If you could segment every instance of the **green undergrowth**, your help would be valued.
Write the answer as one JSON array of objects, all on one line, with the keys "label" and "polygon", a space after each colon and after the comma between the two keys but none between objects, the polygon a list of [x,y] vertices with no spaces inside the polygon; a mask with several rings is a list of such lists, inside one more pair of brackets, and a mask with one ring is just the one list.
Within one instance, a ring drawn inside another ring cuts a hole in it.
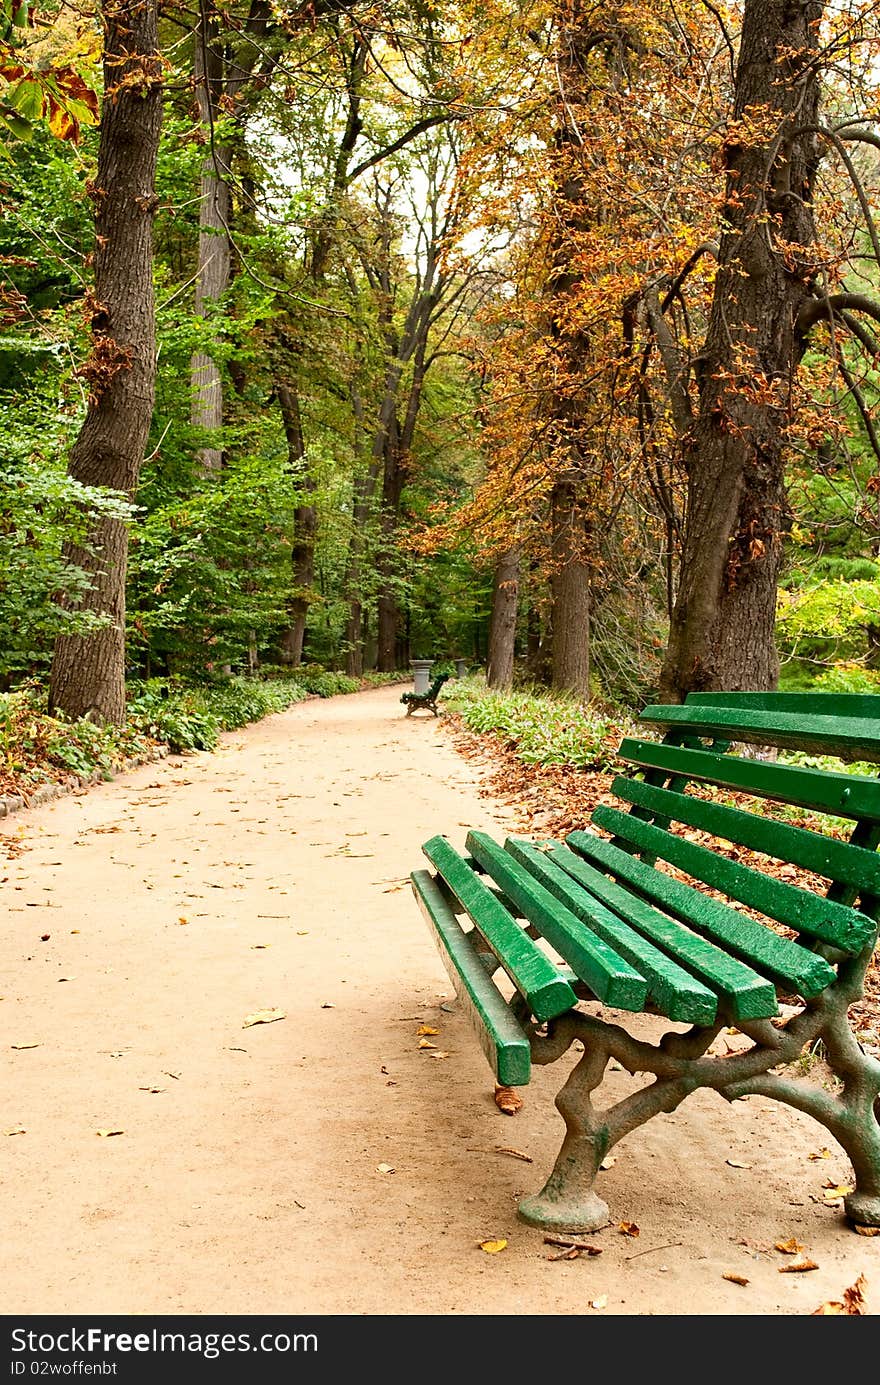
[{"label": "green undergrowth", "polygon": [[464,726],[477,733],[496,735],[524,763],[538,765],[569,765],[580,770],[607,770],[614,766],[618,746],[623,736],[632,731],[632,723],[624,712],[599,711],[573,699],[542,692],[520,691],[501,692],[488,689],[479,679],[465,679],[446,686],[444,704],[458,713]]}]

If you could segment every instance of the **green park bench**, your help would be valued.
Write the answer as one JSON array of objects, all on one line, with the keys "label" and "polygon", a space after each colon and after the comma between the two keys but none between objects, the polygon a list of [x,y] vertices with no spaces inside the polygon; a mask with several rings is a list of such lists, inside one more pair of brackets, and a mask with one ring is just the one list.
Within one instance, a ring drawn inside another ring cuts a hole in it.
[{"label": "green park bench", "polygon": [[439,714],[437,706],[437,699],[442,688],[451,675],[447,673],[441,673],[434,678],[428,689],[421,693],[410,691],[403,694],[400,699],[401,703],[407,704],[407,716],[411,715],[413,711],[424,709],[433,711],[435,717]]},{"label": "green park bench", "polygon": [[[435,871],[414,870],[411,883],[456,990],[500,1085],[527,1085],[532,1064],[549,1065],[580,1039],[584,1050],[555,1101],[567,1130],[554,1168],[542,1191],[519,1202],[521,1219],[542,1228],[584,1233],[608,1223],[608,1208],[593,1189],[598,1168],[616,1143],[656,1114],[673,1112],[693,1090],[708,1087],[730,1101],[752,1094],[772,1097],[813,1116],[828,1129],[852,1161],[855,1188],[844,1198],[845,1215],[857,1225],[880,1226],[880,1062],[862,1049],[849,1025],[849,1007],[862,996],[880,914],[880,778],[794,763],[752,749],[763,746],[852,762],[880,763],[880,696],[736,693],[690,695],[684,705],[650,705],[639,719],[663,739],[624,739],[618,752],[626,771],[611,784],[621,807],[599,806],[591,817],[598,831],[572,831],[562,843],[510,838],[502,845],[483,832],[469,832],[463,856],[440,834],[422,848]],[[600,1110],[592,1100],[612,1059],[629,1072],[651,1075],[645,1086]],[[601,1008],[663,1016],[679,1025],[653,1044],[601,1014]],[[833,1092],[790,1066],[820,1042],[837,1082]],[[710,1050],[717,1035],[732,1025],[751,1042],[742,1050],[716,1057]],[[767,872],[752,853],[797,867],[800,884]],[[798,814],[773,812],[773,803],[806,811],[810,826],[797,825]],[[826,819],[845,821],[845,832],[828,836]]]}]

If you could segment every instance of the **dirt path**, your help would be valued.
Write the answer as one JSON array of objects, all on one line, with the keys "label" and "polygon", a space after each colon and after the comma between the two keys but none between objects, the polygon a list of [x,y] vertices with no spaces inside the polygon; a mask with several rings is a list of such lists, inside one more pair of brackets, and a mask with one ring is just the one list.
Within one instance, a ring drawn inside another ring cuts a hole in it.
[{"label": "dirt path", "polygon": [[[403,715],[395,688],[305,704],[226,738],[218,754],[174,758],[9,821],[7,832],[28,848],[3,869],[7,916],[1,944],[0,1049],[6,1074],[0,1119],[2,1259],[4,1313],[806,1314],[865,1274],[869,1308],[880,1312],[880,1239],[857,1238],[821,1200],[823,1182],[847,1175],[844,1155],[810,1160],[829,1140],[813,1123],[756,1098],[729,1106],[700,1094],[674,1118],[659,1118],[623,1142],[601,1188],[616,1220],[639,1224],[638,1240],[611,1226],[592,1238],[604,1251],[595,1259],[552,1262],[540,1234],[515,1221],[516,1196],[541,1184],[558,1147],[562,1126],[552,1106],[560,1070],[538,1070],[523,1111],[512,1120],[495,1110],[488,1068],[462,1015],[439,1009],[451,988],[403,876],[420,861],[419,843],[439,830],[462,842],[467,825],[501,829],[514,819],[478,796],[478,771],[457,756],[436,721]],[[784,1275],[773,1242],[795,1236],[820,1269]],[[416,1030],[422,1021],[440,1028],[444,1060],[419,1050]],[[287,1012],[282,1021],[243,1028],[245,1017],[271,1007]],[[508,1249],[489,1256],[476,1243],[506,1237]],[[491,1152],[513,1146],[535,1162]],[[750,1279],[747,1288],[723,1280],[729,1271]]]}]

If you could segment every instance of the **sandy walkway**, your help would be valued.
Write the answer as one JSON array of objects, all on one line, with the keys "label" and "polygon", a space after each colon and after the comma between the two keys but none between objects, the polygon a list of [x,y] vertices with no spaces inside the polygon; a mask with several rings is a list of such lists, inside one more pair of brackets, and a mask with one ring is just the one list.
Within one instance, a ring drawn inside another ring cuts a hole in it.
[{"label": "sandy walkway", "polygon": [[[477,795],[477,771],[458,757],[430,718],[406,718],[393,689],[305,704],[226,738],[219,754],[174,758],[5,823],[30,848],[5,866],[0,1035],[5,1078],[0,1123],[3,1312],[10,1313],[452,1313],[806,1314],[865,1274],[870,1308],[880,1312],[880,1239],[857,1238],[821,1200],[823,1182],[847,1174],[844,1155],[810,1160],[829,1140],[818,1126],[756,1098],[731,1107],[704,1093],[673,1118],[659,1118],[623,1143],[602,1187],[615,1218],[640,1225],[638,1240],[609,1227],[594,1237],[602,1256],[552,1263],[540,1234],[515,1221],[516,1196],[541,1184],[558,1146],[562,1127],[552,1105],[560,1070],[539,1070],[521,1115],[504,1118],[492,1105],[490,1073],[462,1016],[438,1009],[451,988],[403,876],[420,861],[419,843],[439,829],[462,842],[466,825],[503,828],[506,816]],[[772,1242],[795,1235],[820,1267],[810,1274],[783,1274]],[[436,1024],[449,1057],[436,1061],[418,1047],[418,1023]],[[247,1015],[274,1006],[287,1012],[281,1022],[242,1028]],[[476,1244],[488,1237],[507,1237],[507,1250],[488,1256]],[[516,1147],[534,1164],[491,1152],[498,1145]],[[723,1280],[725,1271],[748,1277],[745,1289]]]}]

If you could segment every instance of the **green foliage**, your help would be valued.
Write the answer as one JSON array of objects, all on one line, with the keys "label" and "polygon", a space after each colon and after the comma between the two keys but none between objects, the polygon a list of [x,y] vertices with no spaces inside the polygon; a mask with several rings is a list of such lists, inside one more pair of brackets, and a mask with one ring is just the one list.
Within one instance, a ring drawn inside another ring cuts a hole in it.
[{"label": "green foliage", "polygon": [[[54,403],[54,375],[48,381],[34,382],[27,398],[0,394],[0,494],[4,495],[0,521],[0,678],[35,672],[47,665],[54,639],[61,634],[88,633],[102,623],[94,614],[76,612],[75,601],[87,588],[89,579],[82,568],[63,553],[64,542],[88,547],[88,532],[101,515],[127,519],[131,508],[115,493],[81,485],[66,476],[64,455],[74,420]],[[75,606],[59,604],[59,596]]]},{"label": "green foliage", "polygon": [[625,719],[606,717],[575,701],[542,693],[519,691],[505,693],[490,691],[476,678],[445,685],[445,703],[458,712],[468,729],[498,736],[525,763],[543,765],[569,765],[577,769],[610,769],[614,764],[619,743],[630,727]]},{"label": "green foliage", "polygon": [[130,721],[155,739],[165,743],[174,751],[213,750],[222,731],[231,730],[275,712],[279,712],[302,700],[307,694],[300,684],[291,680],[266,682],[234,677],[221,682],[190,685],[174,680],[153,679],[131,685],[131,696],[128,709]]}]

